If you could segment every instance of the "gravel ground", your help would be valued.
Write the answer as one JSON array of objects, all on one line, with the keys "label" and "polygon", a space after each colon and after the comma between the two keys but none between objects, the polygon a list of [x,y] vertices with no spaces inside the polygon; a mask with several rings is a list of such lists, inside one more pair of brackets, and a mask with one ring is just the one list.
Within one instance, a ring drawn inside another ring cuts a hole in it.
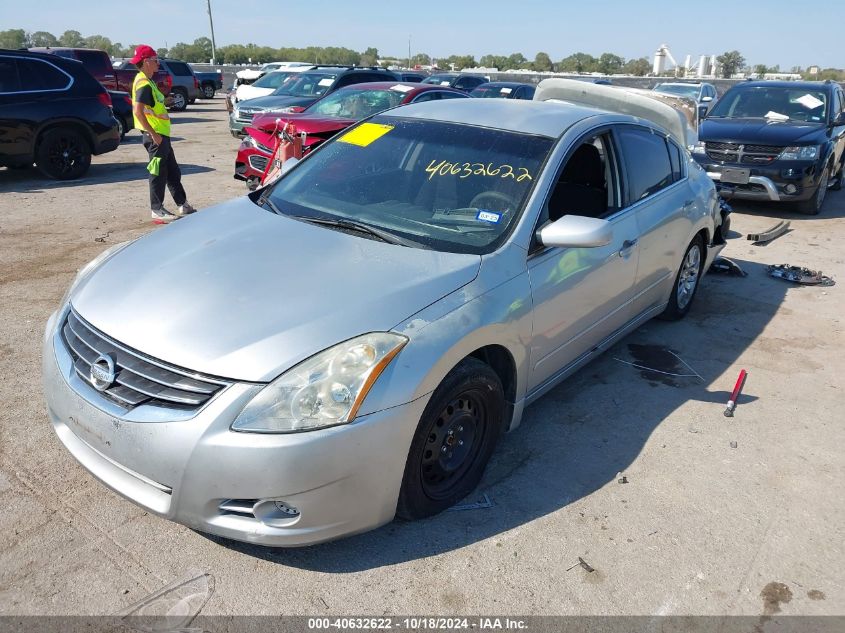
[{"label": "gravel ground", "polygon": [[[214,539],[150,515],[106,489],[77,464],[53,434],[45,412],[39,379],[42,330],[76,271],[108,246],[150,231],[144,151],[137,131],[116,151],[96,158],[86,178],[65,184],[45,180],[35,171],[0,171],[0,500],[0,615],[113,614],[194,569],[212,574],[216,587],[202,614],[568,614],[845,615],[845,432],[842,421],[845,352],[843,287],[796,287],[764,275],[764,264],[787,262],[820,269],[844,282],[845,192],[831,193],[820,217],[799,216],[771,205],[735,205],[734,236],[724,253],[750,273],[746,279],[708,274],[690,316],[681,323],[650,322],[528,409],[521,427],[503,439],[478,491],[492,507],[450,512],[416,523],[395,522],[376,531],[321,546],[295,550],[272,550]],[[221,96],[175,115],[174,144],[191,204],[201,209],[246,193],[243,184],[231,179],[237,142],[228,134]],[[670,348],[702,378],[673,378],[639,370],[625,363],[665,363]],[[743,234],[765,229],[786,216],[793,229],[766,247],[753,247]],[[726,400],[741,367],[750,373],[734,419],[722,417]]]}]

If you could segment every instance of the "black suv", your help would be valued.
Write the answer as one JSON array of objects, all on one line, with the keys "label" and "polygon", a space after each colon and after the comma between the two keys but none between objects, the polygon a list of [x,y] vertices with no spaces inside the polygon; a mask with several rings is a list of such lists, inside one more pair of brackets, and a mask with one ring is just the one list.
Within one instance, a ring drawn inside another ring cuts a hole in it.
[{"label": "black suv", "polygon": [[112,113],[111,99],[105,89],[79,62],[52,55],[16,50],[0,50],[0,166],[20,167],[35,164],[47,176],[62,180],[78,178],[87,172],[92,156],[117,149],[120,139],[118,125]]},{"label": "black suv", "polygon": [[788,82],[765,81],[743,83],[733,87],[718,101],[699,128],[699,141],[693,151],[693,156],[715,182],[721,195],[726,198],[794,202],[802,213],[814,215],[820,212],[827,190],[841,188],[845,161],[845,91],[835,82]]},{"label": "black suv", "polygon": [[310,70],[304,71],[287,81],[275,91],[269,95],[239,102],[235,105],[230,117],[230,131],[235,136],[243,135],[243,128],[250,124],[255,114],[266,112],[282,113],[287,112],[300,111],[324,96],[340,88],[358,83],[396,81],[397,77],[393,72],[376,67],[320,66]]},{"label": "black suv", "polygon": [[461,90],[468,93],[479,86],[490,81],[486,77],[478,75],[463,73],[452,72],[450,73],[441,73],[433,74],[423,80],[422,83],[432,84],[446,86]]}]

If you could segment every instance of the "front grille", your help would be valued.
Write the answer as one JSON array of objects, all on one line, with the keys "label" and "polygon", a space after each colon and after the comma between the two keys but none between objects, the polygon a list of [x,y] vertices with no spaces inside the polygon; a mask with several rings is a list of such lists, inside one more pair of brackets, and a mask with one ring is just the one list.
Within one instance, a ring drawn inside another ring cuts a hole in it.
[{"label": "front grille", "polygon": [[708,157],[721,162],[738,163],[754,165],[764,165],[773,162],[785,148],[778,146],[756,145],[747,145],[723,142],[705,142],[705,150]]},{"label": "front grille", "polygon": [[251,123],[255,114],[250,111],[239,110],[236,119],[238,122],[245,123]]},{"label": "front grille", "polygon": [[251,167],[255,170],[263,172],[266,168],[268,163],[268,158],[264,156],[256,155],[250,155],[248,158]]},{"label": "front grille", "polygon": [[111,386],[101,391],[104,396],[128,410],[143,404],[149,404],[181,409],[194,409],[200,407],[230,383],[169,365],[145,356],[107,337],[71,311],[68,315],[61,332],[63,341],[74,362],[74,369],[81,378],[92,385],[91,367],[100,356],[110,355],[115,365],[115,379]]}]

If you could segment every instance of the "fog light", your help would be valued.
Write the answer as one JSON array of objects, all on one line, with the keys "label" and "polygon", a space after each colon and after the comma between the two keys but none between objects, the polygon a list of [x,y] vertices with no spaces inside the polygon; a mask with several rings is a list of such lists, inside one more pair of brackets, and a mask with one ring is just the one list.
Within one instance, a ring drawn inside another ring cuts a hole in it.
[{"label": "fog light", "polygon": [[796,193],[798,189],[796,185],[792,184],[788,184],[784,187],[784,191],[788,194],[794,194]]},{"label": "fog light", "polygon": [[256,518],[266,525],[273,527],[286,527],[296,523],[301,515],[299,509],[290,504],[278,499],[258,500],[253,509],[253,513]]}]

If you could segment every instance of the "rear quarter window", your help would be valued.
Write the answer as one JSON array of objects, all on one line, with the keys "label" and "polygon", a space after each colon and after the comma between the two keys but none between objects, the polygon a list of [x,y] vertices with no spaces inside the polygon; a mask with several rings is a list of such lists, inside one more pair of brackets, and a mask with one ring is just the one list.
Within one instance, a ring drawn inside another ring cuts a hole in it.
[{"label": "rear quarter window", "polygon": [[15,59],[5,58],[0,58],[0,94],[16,92],[20,90],[20,84],[18,76],[17,65]]},{"label": "rear quarter window", "polygon": [[173,74],[177,76],[189,76],[192,74],[190,68],[186,63],[180,62],[176,62],[168,61],[167,64],[168,67]]},{"label": "rear quarter window", "polygon": [[113,68],[107,55],[99,51],[89,50],[77,51],[77,57],[92,74],[98,75],[112,74]]},{"label": "rear quarter window", "polygon": [[63,72],[53,65],[40,60],[26,59],[20,59],[18,63],[21,87],[22,91],[62,90],[67,89],[71,83],[71,79],[68,74]]}]

